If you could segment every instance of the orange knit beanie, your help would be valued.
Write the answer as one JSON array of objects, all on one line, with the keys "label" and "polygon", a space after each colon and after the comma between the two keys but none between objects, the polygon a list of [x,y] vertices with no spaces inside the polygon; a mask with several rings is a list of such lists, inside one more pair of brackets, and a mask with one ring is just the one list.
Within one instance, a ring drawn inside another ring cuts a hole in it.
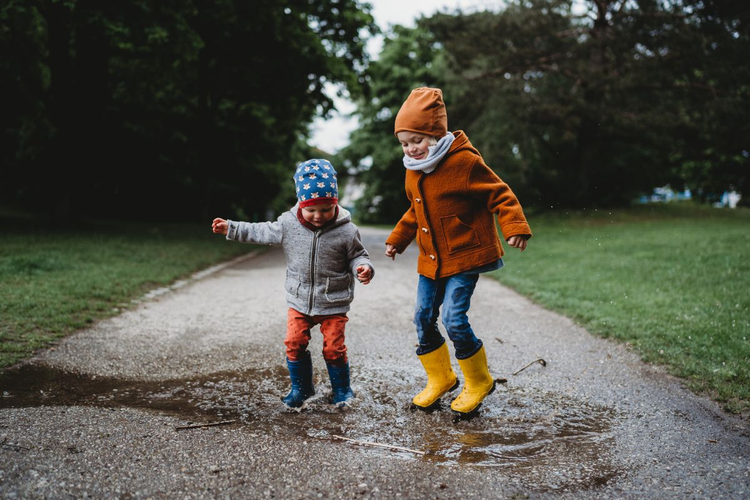
[{"label": "orange knit beanie", "polygon": [[440,138],[446,135],[448,131],[447,124],[447,114],[441,90],[437,88],[420,87],[413,90],[398,112],[395,121],[395,135],[404,130]]}]

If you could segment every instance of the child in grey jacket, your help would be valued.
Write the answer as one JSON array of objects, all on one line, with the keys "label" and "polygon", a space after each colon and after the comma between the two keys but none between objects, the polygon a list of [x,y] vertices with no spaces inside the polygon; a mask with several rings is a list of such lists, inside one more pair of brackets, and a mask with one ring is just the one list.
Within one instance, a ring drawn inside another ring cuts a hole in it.
[{"label": "child in grey jacket", "polygon": [[275,222],[249,223],[215,218],[211,227],[214,233],[226,235],[226,239],[258,244],[281,245],[285,254],[287,265],[285,288],[288,308],[286,340],[286,357],[292,385],[290,393],[281,400],[290,408],[300,408],[315,392],[312,377],[312,365],[308,346],[311,328],[318,324],[323,337],[323,353],[332,386],[332,403],[341,406],[346,404],[355,396],[350,385],[350,373],[345,342],[345,326],[348,320],[347,313],[353,300],[354,276],[363,284],[368,284],[374,275],[374,269],[349,212],[338,205],[337,175],[331,163],[323,159],[310,159],[298,165],[294,176],[298,202],[290,211],[284,212]]}]

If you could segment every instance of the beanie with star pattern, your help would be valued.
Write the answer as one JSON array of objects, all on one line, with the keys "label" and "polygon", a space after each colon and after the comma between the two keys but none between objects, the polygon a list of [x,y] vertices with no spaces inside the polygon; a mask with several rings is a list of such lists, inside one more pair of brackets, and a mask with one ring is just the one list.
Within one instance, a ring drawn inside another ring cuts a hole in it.
[{"label": "beanie with star pattern", "polygon": [[338,195],[337,174],[332,164],[328,161],[324,159],[311,159],[298,164],[294,177],[296,188],[296,192],[300,208],[321,204],[338,204]]}]

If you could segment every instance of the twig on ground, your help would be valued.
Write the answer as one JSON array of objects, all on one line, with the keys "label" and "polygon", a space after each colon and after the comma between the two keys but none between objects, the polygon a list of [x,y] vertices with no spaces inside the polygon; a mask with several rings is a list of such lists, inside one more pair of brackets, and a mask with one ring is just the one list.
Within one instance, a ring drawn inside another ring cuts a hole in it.
[{"label": "twig on ground", "polygon": [[589,365],[584,368],[584,369],[578,376],[574,381],[575,385],[571,385],[565,392],[568,394],[571,393],[574,388],[577,387],[577,384],[589,369],[590,367],[594,365]]},{"label": "twig on ground", "polygon": [[413,453],[420,455],[425,455],[427,452],[407,448],[393,445],[389,445],[371,442],[357,440],[337,435],[333,435],[333,437],[339,439],[344,440],[355,443],[360,445],[367,446],[380,447],[388,449],[401,451],[405,451]]},{"label": "twig on ground", "polygon": [[30,451],[31,448],[16,444],[6,442],[8,441],[8,439],[6,435],[3,440],[0,444],[0,448],[4,449],[8,449],[14,451],[19,451],[23,450]]},{"label": "twig on ground", "polygon": [[544,359],[540,358],[529,363],[525,366],[513,373],[512,375],[515,376],[521,372],[534,364],[538,362],[539,363],[544,367],[546,367],[547,363]]},{"label": "twig on ground", "polygon": [[210,427],[230,424],[236,422],[236,420],[228,420],[224,421],[216,422],[200,424],[196,424],[185,426],[180,426],[175,428],[175,430],[193,429],[197,428]]}]

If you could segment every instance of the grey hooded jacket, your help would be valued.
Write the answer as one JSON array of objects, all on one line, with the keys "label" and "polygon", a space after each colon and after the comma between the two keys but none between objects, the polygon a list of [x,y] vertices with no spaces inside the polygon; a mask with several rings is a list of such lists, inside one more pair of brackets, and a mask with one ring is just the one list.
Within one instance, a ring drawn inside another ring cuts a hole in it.
[{"label": "grey hooded jacket", "polygon": [[361,241],[359,230],[351,220],[351,214],[340,206],[337,220],[327,227],[314,231],[302,225],[297,218],[297,204],[289,211],[284,213],[275,221],[256,223],[240,222],[228,220],[227,239],[247,243],[281,245],[285,253],[287,265],[285,289],[288,306],[306,315],[324,315],[345,313],[350,309],[356,278],[356,268],[361,265],[370,266],[374,270],[368,254]]}]

